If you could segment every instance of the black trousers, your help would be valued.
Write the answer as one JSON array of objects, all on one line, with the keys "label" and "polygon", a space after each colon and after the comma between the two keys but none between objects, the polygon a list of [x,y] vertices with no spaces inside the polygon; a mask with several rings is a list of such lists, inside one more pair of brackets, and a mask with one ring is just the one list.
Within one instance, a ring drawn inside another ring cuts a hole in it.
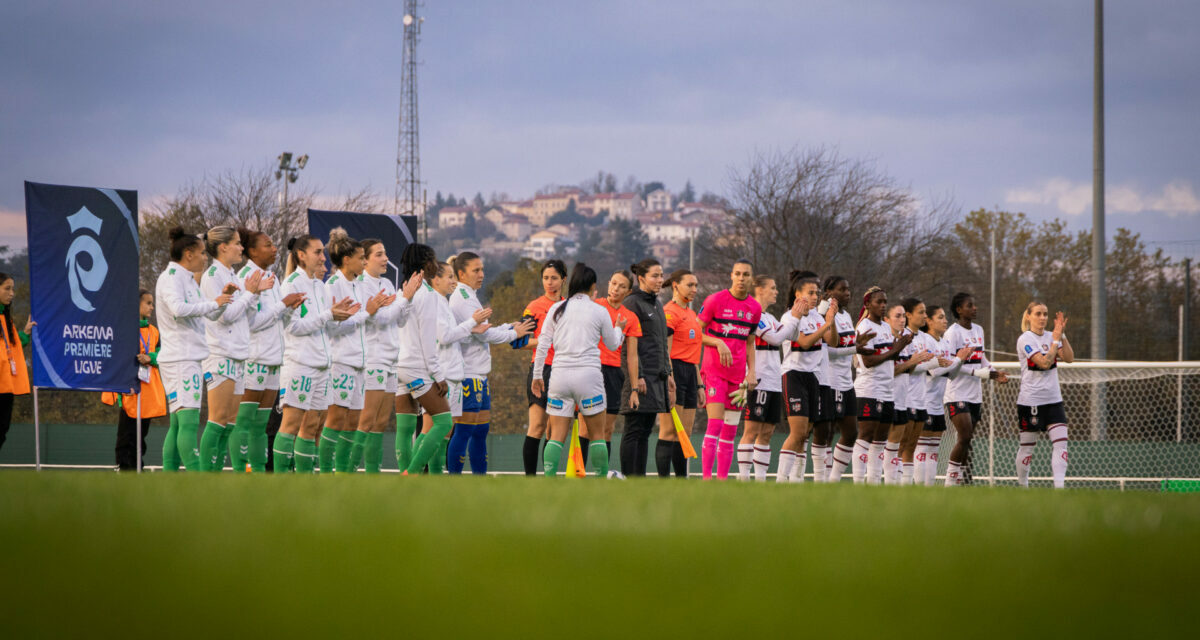
[{"label": "black trousers", "polygon": [[657,413],[630,413],[624,415],[624,430],[620,448],[621,470],[627,476],[646,476],[648,449],[648,440],[651,433],[657,426]]},{"label": "black trousers", "polygon": [[2,449],[8,433],[11,423],[14,399],[14,394],[10,393],[0,394],[0,449]]},{"label": "black trousers", "polygon": [[123,408],[118,407],[117,411],[119,415],[115,451],[116,464],[120,470],[137,470],[137,451],[136,447],[140,444],[144,466],[146,449],[146,439],[149,429],[151,419],[142,417],[142,429],[140,437],[136,437],[137,425],[137,418],[129,417]]}]

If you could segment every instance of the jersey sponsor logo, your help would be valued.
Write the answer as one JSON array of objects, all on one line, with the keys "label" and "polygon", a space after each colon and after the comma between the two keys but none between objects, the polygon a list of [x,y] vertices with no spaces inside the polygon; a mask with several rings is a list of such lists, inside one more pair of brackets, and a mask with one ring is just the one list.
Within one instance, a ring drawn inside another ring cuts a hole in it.
[{"label": "jersey sponsor logo", "polygon": [[603,395],[598,395],[591,398],[585,399],[581,402],[582,408],[587,409],[600,405],[604,399]]},{"label": "jersey sponsor logo", "polygon": [[690,329],[689,332],[689,339],[695,339],[696,335],[695,329]]},{"label": "jersey sponsor logo", "polygon": [[767,328],[767,324],[765,320],[761,320],[758,324],[758,329],[762,330]]},{"label": "jersey sponsor logo", "polygon": [[405,388],[410,391],[418,389],[425,385],[425,381],[422,379],[416,379],[406,384]]},{"label": "jersey sponsor logo", "polygon": [[206,383],[210,383],[213,381],[214,377],[212,373],[210,372],[205,372],[204,375],[204,379]]},{"label": "jersey sponsor logo", "polygon": [[1025,345],[1025,350],[1027,354],[1032,354],[1033,352],[1033,347],[1030,345]]},{"label": "jersey sponsor logo", "polygon": [[564,406],[564,401],[560,398],[552,397],[548,399],[547,403],[550,408],[557,410],[562,410]]}]

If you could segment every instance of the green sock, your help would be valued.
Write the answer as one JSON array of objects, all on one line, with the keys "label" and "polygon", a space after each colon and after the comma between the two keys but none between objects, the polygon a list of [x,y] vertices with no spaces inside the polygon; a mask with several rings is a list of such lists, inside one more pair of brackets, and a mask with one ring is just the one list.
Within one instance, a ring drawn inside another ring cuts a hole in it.
[{"label": "green sock", "polygon": [[589,457],[596,472],[597,477],[603,478],[607,477],[609,466],[607,444],[602,440],[595,440],[590,443],[589,448]]},{"label": "green sock", "polygon": [[334,455],[339,436],[339,432],[329,427],[326,427],[321,430],[319,441],[319,455],[318,460],[320,473],[332,473],[334,469]]},{"label": "green sock", "polygon": [[177,452],[185,469],[189,471],[201,471],[199,451],[197,444],[197,436],[199,429],[199,409],[182,409],[176,412],[178,424],[177,439]]},{"label": "green sock", "polygon": [[335,446],[334,461],[334,468],[336,473],[346,473],[350,472],[349,463],[351,450],[354,445],[358,431],[340,431],[338,434],[338,440]]},{"label": "green sock", "polygon": [[200,460],[200,469],[203,471],[210,471],[214,470],[217,460],[217,449],[221,439],[221,435],[224,430],[223,426],[210,420],[206,424],[200,438],[199,450]]},{"label": "green sock", "polygon": [[169,413],[169,428],[163,444],[163,472],[178,472],[180,465],[180,459],[177,446],[178,428],[178,418],[176,413]]},{"label": "green sock", "polygon": [[553,440],[548,440],[545,445],[543,452],[543,461],[544,473],[546,477],[553,477],[557,475],[563,449],[563,443]]},{"label": "green sock", "polygon": [[417,416],[413,414],[396,413],[395,417],[396,425],[396,433],[395,452],[399,471],[405,471],[411,462],[413,442],[412,438],[416,428]]},{"label": "green sock", "polygon": [[[227,423],[221,433],[216,452],[216,462],[214,463],[213,470],[218,472],[223,471],[226,461],[232,435],[235,429],[235,423]],[[231,464],[231,468],[236,472],[237,468]],[[243,466],[242,472],[245,472]]]},{"label": "green sock", "polygon": [[253,422],[248,435],[248,452],[247,456],[253,473],[260,473],[265,472],[267,457],[267,445],[268,439],[266,431],[271,412],[269,408],[259,408],[256,411]]},{"label": "green sock", "polygon": [[413,458],[407,470],[410,475],[418,473],[432,460],[445,437],[452,427],[452,418],[449,411],[432,416],[433,425],[429,434],[423,434],[422,439],[419,439]]},{"label": "green sock", "polygon": [[229,440],[229,452],[233,470],[239,473],[245,472],[249,456],[249,437],[257,418],[258,404],[254,402],[241,402],[239,406],[235,422],[235,426]]},{"label": "green sock", "polygon": [[447,438],[442,438],[441,442],[429,464],[429,470],[431,474],[441,475],[445,466],[447,456],[448,442]]},{"label": "green sock", "polygon": [[383,432],[360,432],[365,434],[365,441],[363,447],[365,466],[365,472],[375,474],[380,473],[382,458],[382,452]]},{"label": "green sock", "polygon": [[294,453],[296,441],[296,436],[290,434],[278,433],[274,441],[273,458],[273,467],[274,473],[286,473],[292,471],[294,458]]},{"label": "green sock", "polygon": [[363,431],[354,431],[354,441],[351,447],[349,458],[349,472],[356,472],[362,466],[367,432]]},{"label": "green sock", "polygon": [[295,441],[294,458],[295,473],[306,473],[311,474],[314,468],[314,464],[317,458],[317,444],[314,440],[297,437]]}]

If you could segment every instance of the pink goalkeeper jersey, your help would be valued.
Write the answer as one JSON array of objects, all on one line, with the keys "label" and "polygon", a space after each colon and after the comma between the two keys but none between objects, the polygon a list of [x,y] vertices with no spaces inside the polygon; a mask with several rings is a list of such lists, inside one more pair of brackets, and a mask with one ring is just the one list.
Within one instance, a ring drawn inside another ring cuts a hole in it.
[{"label": "pink goalkeeper jersey", "polygon": [[740,300],[735,297],[727,290],[722,290],[709,296],[704,302],[699,317],[706,334],[723,340],[731,352],[732,360],[730,366],[723,366],[716,348],[706,345],[702,370],[705,375],[715,375],[727,380],[739,382],[745,379],[747,370],[747,357],[746,352],[747,338],[756,330],[762,311],[758,302],[750,296]]}]

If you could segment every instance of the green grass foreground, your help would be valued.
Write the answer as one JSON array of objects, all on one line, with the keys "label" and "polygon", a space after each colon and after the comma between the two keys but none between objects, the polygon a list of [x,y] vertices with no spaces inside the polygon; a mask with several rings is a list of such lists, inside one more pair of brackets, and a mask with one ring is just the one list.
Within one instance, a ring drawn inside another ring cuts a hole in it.
[{"label": "green grass foreground", "polygon": [[1123,637],[1190,635],[1200,564],[1200,496],[1076,491],[768,485],[649,479],[624,481],[455,477],[331,477],[1,472],[0,477],[0,556],[4,637],[204,636],[447,637],[755,637],[874,636]]}]

